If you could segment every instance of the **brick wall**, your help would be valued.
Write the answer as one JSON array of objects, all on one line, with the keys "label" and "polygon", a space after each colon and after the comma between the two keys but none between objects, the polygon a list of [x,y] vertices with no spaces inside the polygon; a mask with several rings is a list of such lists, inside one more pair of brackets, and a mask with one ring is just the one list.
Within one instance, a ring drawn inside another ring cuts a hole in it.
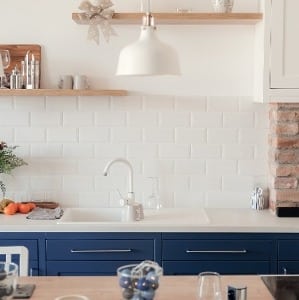
[{"label": "brick wall", "polygon": [[269,150],[270,178],[270,207],[273,211],[277,207],[288,207],[299,206],[299,188],[298,184],[299,174],[299,103],[272,103],[270,106],[270,111],[269,115],[270,119]]}]

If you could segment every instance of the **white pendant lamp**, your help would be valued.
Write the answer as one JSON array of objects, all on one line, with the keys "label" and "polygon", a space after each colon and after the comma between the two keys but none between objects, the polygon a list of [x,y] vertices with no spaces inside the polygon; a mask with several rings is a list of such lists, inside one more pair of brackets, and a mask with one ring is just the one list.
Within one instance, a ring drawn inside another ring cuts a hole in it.
[{"label": "white pendant lamp", "polygon": [[175,49],[159,40],[156,33],[156,28],[154,25],[154,19],[150,12],[147,12],[143,18],[143,25],[141,28],[141,33],[138,41],[125,47],[120,53],[116,75],[133,76],[144,76],[167,75],[180,75],[179,59]]}]

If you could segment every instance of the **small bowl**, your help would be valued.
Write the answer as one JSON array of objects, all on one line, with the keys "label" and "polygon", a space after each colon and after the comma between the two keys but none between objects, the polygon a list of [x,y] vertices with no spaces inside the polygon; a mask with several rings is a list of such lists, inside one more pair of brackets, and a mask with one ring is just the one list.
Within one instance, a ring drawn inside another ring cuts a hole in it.
[{"label": "small bowl", "polygon": [[54,299],[57,300],[89,300],[89,298],[85,296],[81,295],[77,295],[76,294],[72,295],[66,295],[60,296]]},{"label": "small bowl", "polygon": [[149,300],[153,300],[159,287],[159,280],[163,273],[163,270],[157,263],[149,261],[145,261],[139,264],[126,265],[122,266],[117,269],[118,280],[119,284],[122,289],[122,295],[123,299]]}]

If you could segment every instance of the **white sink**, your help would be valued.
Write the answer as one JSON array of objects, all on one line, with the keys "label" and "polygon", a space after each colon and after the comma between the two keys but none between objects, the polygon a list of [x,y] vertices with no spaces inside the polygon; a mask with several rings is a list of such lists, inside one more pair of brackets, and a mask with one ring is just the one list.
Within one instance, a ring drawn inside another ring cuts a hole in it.
[{"label": "white sink", "polygon": [[[196,226],[210,223],[209,219],[204,208],[194,208],[190,209],[178,208],[164,208],[160,210],[144,210],[144,220],[133,222],[124,222],[127,223],[134,223],[139,226],[145,225],[158,226],[164,225],[168,226],[179,225],[185,225]],[[64,214],[61,219],[57,220],[57,224],[102,224],[113,224],[123,222],[121,219],[121,208],[66,208]]]},{"label": "white sink", "polygon": [[62,218],[57,221],[57,224],[69,224],[74,223],[89,224],[95,223],[94,224],[100,223],[121,222],[121,208],[68,208],[64,210]]}]

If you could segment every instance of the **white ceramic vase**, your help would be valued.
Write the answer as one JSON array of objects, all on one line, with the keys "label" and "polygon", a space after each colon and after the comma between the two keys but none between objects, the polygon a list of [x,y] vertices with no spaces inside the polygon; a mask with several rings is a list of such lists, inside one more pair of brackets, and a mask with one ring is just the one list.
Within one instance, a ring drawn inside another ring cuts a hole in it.
[{"label": "white ceramic vase", "polygon": [[233,4],[234,4],[234,0],[212,0],[212,4],[215,12],[220,13],[228,13],[232,12]]}]

